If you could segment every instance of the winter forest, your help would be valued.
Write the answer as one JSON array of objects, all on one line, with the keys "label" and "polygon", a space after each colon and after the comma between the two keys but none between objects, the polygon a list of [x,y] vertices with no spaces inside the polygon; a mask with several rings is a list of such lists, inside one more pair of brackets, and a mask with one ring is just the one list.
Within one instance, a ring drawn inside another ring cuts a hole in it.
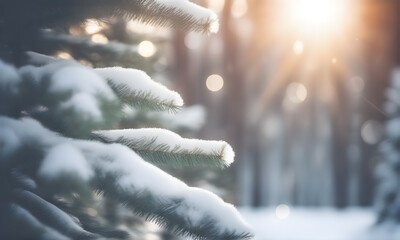
[{"label": "winter forest", "polygon": [[103,239],[170,240],[400,240],[400,0],[54,0],[0,0],[0,240],[64,240]]}]

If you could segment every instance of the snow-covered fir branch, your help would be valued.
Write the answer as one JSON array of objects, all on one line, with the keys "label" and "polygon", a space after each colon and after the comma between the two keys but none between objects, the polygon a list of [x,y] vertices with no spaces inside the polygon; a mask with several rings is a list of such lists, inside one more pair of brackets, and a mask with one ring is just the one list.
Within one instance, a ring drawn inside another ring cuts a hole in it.
[{"label": "snow-covered fir branch", "polygon": [[70,61],[62,60],[39,67],[28,65],[18,69],[0,61],[0,71],[4,73],[0,77],[0,114],[16,117],[27,115],[37,118],[47,126],[70,136],[82,136],[88,134],[92,130],[112,126],[119,118],[120,103],[116,96],[105,80],[91,69],[83,66],[74,61]]},{"label": "snow-covered fir branch", "polygon": [[148,161],[160,164],[166,164],[176,166],[186,166],[205,165],[221,167],[222,168],[230,165],[234,159],[234,153],[230,145],[223,141],[210,141],[194,139],[186,139],[181,137],[177,134],[164,129],[147,128],[141,129],[128,129],[101,131],[94,132],[94,135],[106,142],[113,142],[120,143],[129,147]]},{"label": "snow-covered fir branch", "polygon": [[163,110],[176,111],[183,106],[183,101],[181,97],[177,92],[169,90],[164,86],[152,80],[145,72],[134,69],[127,69],[118,67],[95,69],[95,71],[108,81],[109,84],[121,100],[125,103],[142,109],[162,111]]},{"label": "snow-covered fir branch", "polygon": [[0,25],[0,27],[17,22],[19,19],[28,32],[32,27],[41,28],[70,25],[78,23],[90,18],[103,19],[117,16],[129,19],[135,19],[150,24],[169,27],[174,27],[183,29],[208,33],[213,33],[217,32],[219,27],[217,15],[212,11],[190,2],[186,0],[107,0],[103,1],[73,0],[68,1],[28,0],[15,1],[11,0],[4,0],[0,2],[0,23],[4,23],[5,25]]},{"label": "snow-covered fir branch", "polygon": [[[78,140],[62,137],[46,129],[39,123],[32,119],[15,120],[7,117],[0,117],[0,126],[10,134],[0,136],[0,143],[8,142],[9,137],[17,140],[7,145],[10,150],[1,158],[10,160],[18,158],[18,153],[23,149],[31,147],[35,154],[29,159],[13,162],[15,168],[26,161],[37,161],[41,162],[35,170],[40,181],[57,182],[57,179],[72,181],[78,179],[118,199],[138,213],[174,232],[191,236],[197,239],[245,239],[253,237],[251,231],[233,206],[225,203],[217,196],[204,190],[189,187],[184,183],[145,161],[127,147],[117,144],[106,144],[90,141]],[[68,156],[69,161],[64,161],[62,167],[56,163],[60,163],[60,156],[66,154],[66,150],[74,154]],[[33,196],[34,202],[41,204],[41,200],[36,201],[37,197]],[[56,209],[45,204],[44,209]],[[17,194],[33,195],[26,191]],[[43,222],[52,226],[55,222],[49,223]],[[56,216],[58,211],[52,211]],[[24,202],[17,202],[23,206]],[[49,219],[54,218],[50,214]]]},{"label": "snow-covered fir branch", "polygon": [[156,25],[183,28],[181,29],[196,31],[210,33],[216,33],[219,28],[218,19],[216,14],[210,10],[201,7],[186,0],[138,0],[134,1],[130,0],[131,1],[125,1],[127,8],[116,9],[117,14],[125,16],[129,18]]}]

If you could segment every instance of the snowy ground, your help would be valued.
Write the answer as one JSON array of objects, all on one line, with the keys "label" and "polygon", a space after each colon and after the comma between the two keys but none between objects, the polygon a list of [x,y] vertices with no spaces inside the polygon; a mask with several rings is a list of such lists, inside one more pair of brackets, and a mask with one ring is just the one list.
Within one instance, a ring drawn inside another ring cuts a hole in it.
[{"label": "snowy ground", "polygon": [[274,209],[270,208],[252,209],[240,209],[241,214],[254,229],[256,234],[256,240],[400,240],[399,230],[389,226],[381,227],[380,229],[372,228],[375,220],[375,216],[372,209],[359,209],[357,208],[344,210],[328,209],[330,208],[317,209],[297,208],[292,209],[286,208],[281,208]]}]

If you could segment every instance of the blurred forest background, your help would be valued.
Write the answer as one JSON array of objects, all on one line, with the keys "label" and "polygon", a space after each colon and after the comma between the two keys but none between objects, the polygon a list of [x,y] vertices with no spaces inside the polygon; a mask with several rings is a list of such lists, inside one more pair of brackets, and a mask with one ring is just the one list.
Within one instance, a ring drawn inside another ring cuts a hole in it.
[{"label": "blurred forest background", "polygon": [[393,71],[400,63],[400,2],[393,0],[384,1],[370,0],[337,1],[243,0],[225,1],[224,0],[199,1],[221,15],[221,28],[219,34],[207,38],[179,32],[174,33],[170,60],[174,85],[182,94],[188,104],[203,104],[209,113],[204,127],[200,133],[201,138],[223,138],[232,143],[237,155],[232,174],[235,180],[236,201],[242,206],[275,206],[282,204],[305,206],[369,206],[373,204],[376,184],[375,169],[383,159],[377,151],[379,145],[385,138],[384,125],[389,109],[385,109],[386,93]]}]

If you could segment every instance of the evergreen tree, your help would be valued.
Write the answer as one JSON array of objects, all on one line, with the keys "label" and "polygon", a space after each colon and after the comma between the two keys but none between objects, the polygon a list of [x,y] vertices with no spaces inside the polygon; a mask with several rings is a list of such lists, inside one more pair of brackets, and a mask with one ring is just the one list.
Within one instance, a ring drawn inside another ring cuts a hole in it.
[{"label": "evergreen tree", "polygon": [[[119,67],[110,67],[106,61],[96,62],[87,52],[106,54],[114,66],[122,58],[127,59],[137,53],[126,44],[112,42],[100,45],[91,43],[87,38],[66,35],[66,29],[81,24],[89,19],[108,21],[109,17],[138,20],[145,23],[210,33],[217,30],[218,25],[215,13],[184,0],[115,0],[111,1],[73,0],[6,0],[0,2],[0,208],[0,239],[85,239],[142,237],[130,229],[136,219],[125,213],[127,209],[156,223],[171,232],[199,239],[247,239],[253,237],[251,232],[234,207],[207,191],[190,187],[153,165],[192,166],[207,166],[225,167],[233,163],[234,153],[228,143],[221,141],[208,141],[183,138],[171,131],[156,128],[140,129],[116,129],[122,118],[122,110],[128,107],[148,111],[162,111],[177,112],[182,108],[183,102],[179,94],[154,81],[142,70]],[[81,62],[46,56],[62,46],[68,46],[73,55],[94,63],[95,68],[84,66]],[[118,225],[122,220],[128,228],[122,230]]]},{"label": "evergreen tree", "polygon": [[378,180],[378,186],[376,196],[377,207],[379,212],[378,219],[378,223],[387,222],[391,222],[396,223],[400,222],[400,192],[399,190],[400,178],[400,102],[399,91],[400,93],[400,69],[395,69],[392,74],[391,86],[386,93],[387,101],[385,104],[385,110],[389,117],[385,127],[385,135],[386,139],[380,146],[380,152],[383,160],[377,167],[376,173]]}]

